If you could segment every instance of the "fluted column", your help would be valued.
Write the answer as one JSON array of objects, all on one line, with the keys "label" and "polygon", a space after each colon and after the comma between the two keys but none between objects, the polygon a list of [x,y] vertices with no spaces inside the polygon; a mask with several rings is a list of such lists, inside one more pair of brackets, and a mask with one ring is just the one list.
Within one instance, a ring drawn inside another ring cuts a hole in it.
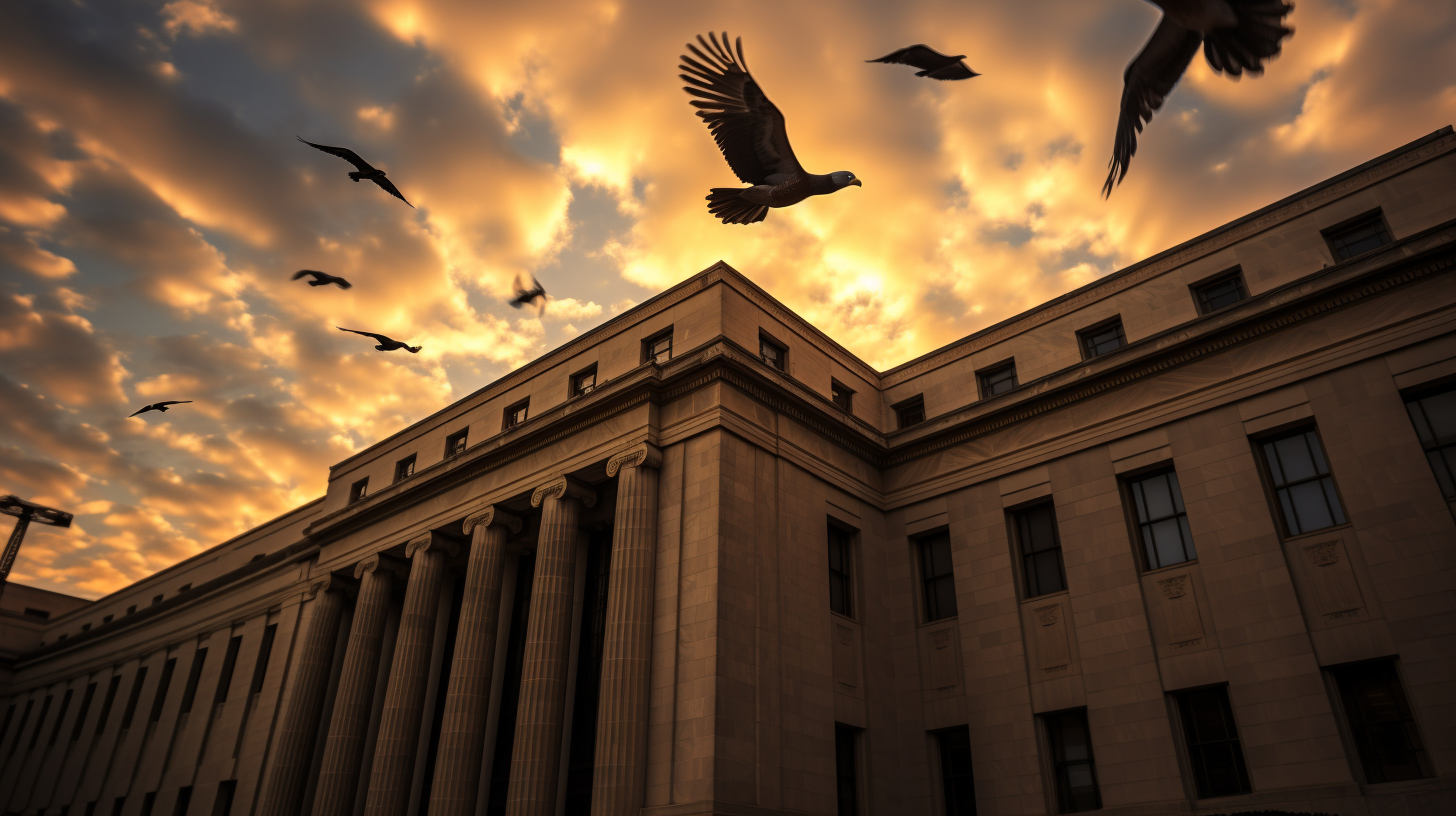
[{"label": "fluted column", "polygon": [[645,779],[657,531],[658,470],[662,457],[655,447],[644,444],[608,460],[607,475],[618,479],[599,696],[591,813],[595,816],[637,815],[643,806]]},{"label": "fluted column", "polygon": [[507,816],[554,816],[563,727],[575,581],[575,568],[580,508],[595,505],[595,492],[563,477],[535,490],[531,504],[542,508],[542,513],[520,686],[520,696],[506,810]]},{"label": "fluted column", "polygon": [[352,816],[379,667],[382,644],[394,582],[393,567],[381,556],[375,555],[358,564],[354,572],[361,582],[335,701],[311,816]]},{"label": "fluted column", "polygon": [[406,555],[412,562],[376,744],[365,809],[366,816],[404,816],[407,810],[427,687],[436,621],[447,556],[455,554],[456,546],[438,534],[429,533],[413,540],[406,546]]},{"label": "fluted column", "polygon": [[293,694],[280,724],[270,774],[259,811],[262,816],[294,816],[300,811],[307,780],[308,765],[313,756],[337,640],[347,580],[328,575],[311,584],[309,591],[313,598],[313,613],[301,650],[293,682]]},{"label": "fluted column", "polygon": [[463,530],[472,537],[462,602],[429,807],[430,816],[473,816],[476,809],[490,690],[500,617],[501,591],[508,535],[521,532],[522,520],[492,506],[465,518]]}]

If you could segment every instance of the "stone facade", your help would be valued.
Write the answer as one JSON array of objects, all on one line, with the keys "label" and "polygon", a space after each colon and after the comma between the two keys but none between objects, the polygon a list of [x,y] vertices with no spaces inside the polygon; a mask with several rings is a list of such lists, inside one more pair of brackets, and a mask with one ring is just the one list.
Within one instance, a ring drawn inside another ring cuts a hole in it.
[{"label": "stone facade", "polygon": [[[5,600],[0,663],[0,807],[4,813],[91,816],[526,814],[833,814],[981,813],[1043,814],[1085,805],[1118,815],[1292,808],[1350,815],[1456,813],[1456,496],[1431,464],[1447,444],[1414,424],[1414,399],[1438,412],[1456,374],[1456,137],[1449,127],[1198,238],[888,372],[875,371],[721,263],[332,468],[325,497],[93,604],[49,598],[48,619]],[[1341,258],[1334,232],[1375,211],[1368,247]],[[1082,335],[1114,318],[1126,343],[1103,354]],[[984,376],[1010,361],[1016,374],[1006,391]],[[507,427],[502,411],[528,399],[527,421]],[[1155,512],[1150,492],[1169,485],[1176,504]],[[672,351],[649,359],[644,342],[667,334]],[[596,387],[571,394],[575,375],[591,369]],[[411,455],[418,469],[394,483],[395,463]],[[924,422],[897,409],[922,404]],[[785,353],[761,358],[761,340]]]}]

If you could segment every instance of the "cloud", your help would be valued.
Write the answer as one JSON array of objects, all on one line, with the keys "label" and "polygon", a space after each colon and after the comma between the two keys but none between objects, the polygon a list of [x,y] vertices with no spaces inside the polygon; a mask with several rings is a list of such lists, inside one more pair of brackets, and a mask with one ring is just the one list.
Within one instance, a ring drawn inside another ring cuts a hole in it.
[{"label": "cloud", "polygon": [[162,13],[166,30],[174,38],[184,31],[194,36],[210,34],[237,32],[237,21],[206,0],[175,0],[163,6]]}]

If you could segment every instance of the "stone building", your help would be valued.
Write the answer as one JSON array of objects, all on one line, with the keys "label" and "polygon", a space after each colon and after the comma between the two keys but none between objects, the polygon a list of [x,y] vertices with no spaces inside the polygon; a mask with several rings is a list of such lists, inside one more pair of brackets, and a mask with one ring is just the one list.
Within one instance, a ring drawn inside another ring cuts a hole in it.
[{"label": "stone building", "polygon": [[415,816],[419,814],[1037,814],[1088,810],[1134,815],[1278,808],[1356,815],[1456,813],[1456,136],[1449,127],[1185,243],[887,372],[876,371],[721,263],[332,468],[324,497],[108,597],[17,626],[24,612],[5,611],[6,661],[0,668],[0,805],[6,813],[87,816]]}]

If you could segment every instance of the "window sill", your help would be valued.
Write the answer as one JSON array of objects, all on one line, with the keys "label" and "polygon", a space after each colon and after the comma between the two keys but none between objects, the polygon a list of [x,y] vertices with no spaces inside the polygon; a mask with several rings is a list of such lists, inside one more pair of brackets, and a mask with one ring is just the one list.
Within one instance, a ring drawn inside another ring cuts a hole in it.
[{"label": "window sill", "polygon": [[1061,596],[1069,596],[1070,592],[1068,589],[1058,591],[1021,599],[1020,604],[1025,604],[1035,602],[1042,602],[1050,598]]},{"label": "window sill", "polygon": [[1332,526],[1313,531],[1306,532],[1294,535],[1286,535],[1282,536],[1282,540],[1286,542],[1293,542],[1302,541],[1313,537],[1317,537],[1349,529],[1353,529],[1353,522],[1345,522],[1347,523]]},{"label": "window sill", "polygon": [[1157,574],[1176,569],[1198,564],[1199,560],[1196,558],[1190,560],[1173,564],[1145,570],[1141,574],[1145,576]]},{"label": "window sill", "polygon": [[831,609],[830,611],[833,618],[836,618],[859,625],[861,623],[854,617],[840,613]]},{"label": "window sill", "polygon": [[930,621],[926,621],[919,623],[917,627],[922,629],[927,627],[944,624],[949,621],[958,621],[958,615],[954,615]]}]

